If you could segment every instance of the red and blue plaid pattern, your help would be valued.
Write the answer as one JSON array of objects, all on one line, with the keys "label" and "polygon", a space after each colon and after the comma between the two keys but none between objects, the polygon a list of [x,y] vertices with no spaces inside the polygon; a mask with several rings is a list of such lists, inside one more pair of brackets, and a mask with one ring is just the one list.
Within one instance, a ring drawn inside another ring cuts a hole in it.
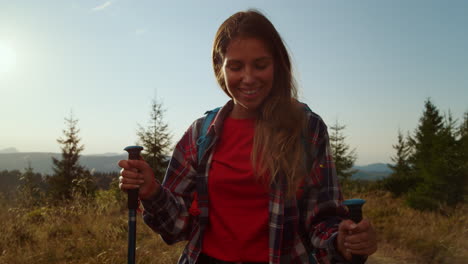
[{"label": "red and blue plaid pattern", "polygon": [[[269,208],[269,236],[270,264],[289,263],[345,263],[334,247],[334,243],[337,233],[338,225],[342,219],[346,217],[347,212],[342,203],[342,197],[330,151],[328,134],[326,125],[319,116],[311,111],[307,111],[309,126],[306,142],[310,157],[309,161],[310,173],[304,179],[298,197],[285,198],[286,186],[283,180],[271,185]],[[213,143],[207,149],[201,160],[198,161],[196,144],[203,118],[198,119],[190,126],[176,146],[169,164],[161,190],[156,196],[142,202],[144,209],[144,222],[161,236],[166,243],[171,244],[181,241],[189,241],[182,254],[178,263],[183,264],[195,264],[200,252],[204,229],[208,223],[208,207],[209,199],[207,189],[207,178],[214,147],[221,132],[223,121],[234,105],[231,100],[219,111],[207,132],[213,136]],[[196,209],[192,208],[194,196],[197,196]]]}]

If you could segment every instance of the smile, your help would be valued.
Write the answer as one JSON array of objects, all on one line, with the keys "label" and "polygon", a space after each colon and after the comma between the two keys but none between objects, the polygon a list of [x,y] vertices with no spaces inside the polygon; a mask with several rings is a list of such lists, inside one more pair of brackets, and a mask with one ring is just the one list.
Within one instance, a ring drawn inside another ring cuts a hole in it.
[{"label": "smile", "polygon": [[251,95],[255,94],[260,90],[258,89],[248,89],[250,90],[244,89],[246,90],[242,89],[240,91],[245,94],[247,95]]}]

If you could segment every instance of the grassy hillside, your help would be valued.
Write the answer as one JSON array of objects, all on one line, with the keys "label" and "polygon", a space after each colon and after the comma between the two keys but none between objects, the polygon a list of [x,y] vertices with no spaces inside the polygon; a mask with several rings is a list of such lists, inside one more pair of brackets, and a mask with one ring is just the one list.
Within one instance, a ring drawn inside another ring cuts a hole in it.
[{"label": "grassy hillside", "polygon": [[[109,263],[127,263],[127,212],[124,201],[119,203],[111,192],[101,192],[95,201],[77,200],[69,204],[63,204],[59,206],[45,206],[32,209],[20,208],[12,208],[0,211],[0,220],[3,224],[1,228],[2,238],[0,242],[0,263],[35,263],[39,264],[60,263],[75,264],[90,263],[98,264]],[[168,246],[142,222],[141,216],[137,222],[137,263],[176,263],[183,245]],[[4,209],[6,204],[1,204]]]},{"label": "grassy hillside", "polygon": [[[125,263],[127,251],[127,213],[125,201],[119,191],[101,191],[95,200],[77,199],[73,202],[56,206],[46,206],[31,208],[12,207],[12,204],[0,199],[0,204],[4,210],[0,211],[1,232],[0,249],[0,263],[14,264],[19,263]],[[454,211],[448,211],[445,216],[433,213],[420,212],[407,208],[399,199],[394,199],[387,193],[377,190],[362,192],[345,192],[347,198],[361,197],[367,200],[364,210],[365,217],[370,218],[378,232],[380,243],[378,252],[368,260],[370,264],[392,263],[468,263],[468,240],[468,205],[461,206]],[[144,225],[139,216],[137,230],[137,263],[175,263],[185,243],[170,246],[165,245],[160,238]]]},{"label": "grassy hillside", "polygon": [[[390,193],[375,189],[377,190],[360,192],[350,191],[344,193],[346,198],[362,198],[367,201],[363,208],[364,217],[370,219],[377,231],[379,242],[379,249],[373,259],[378,259],[382,257],[387,260],[381,263],[409,263],[413,264],[420,263],[444,263],[457,264],[468,263],[468,239],[468,204],[461,205],[454,209],[447,208],[444,215],[433,212],[423,212],[412,209],[405,205],[402,199],[394,199]],[[394,261],[387,262],[389,258]]]}]

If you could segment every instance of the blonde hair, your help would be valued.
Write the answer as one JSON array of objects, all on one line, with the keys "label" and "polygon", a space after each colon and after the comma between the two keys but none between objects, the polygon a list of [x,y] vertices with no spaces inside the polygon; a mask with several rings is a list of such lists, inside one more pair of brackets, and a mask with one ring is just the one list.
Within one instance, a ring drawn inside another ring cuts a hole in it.
[{"label": "blonde hair", "polygon": [[302,141],[302,134],[305,123],[305,112],[297,101],[297,89],[292,75],[290,58],[286,48],[279,34],[269,20],[257,10],[249,10],[236,13],[223,22],[216,34],[212,52],[212,62],[215,75],[220,86],[227,95],[231,97],[227,90],[222,70],[222,65],[227,48],[231,40],[237,37],[251,37],[260,39],[267,45],[273,56],[274,62],[274,74],[273,87],[269,95],[261,105],[256,123],[254,140],[251,158],[255,174],[261,179],[271,184],[281,182],[280,176],[283,175],[286,182],[288,196],[294,195],[299,182],[306,173],[304,145]]}]

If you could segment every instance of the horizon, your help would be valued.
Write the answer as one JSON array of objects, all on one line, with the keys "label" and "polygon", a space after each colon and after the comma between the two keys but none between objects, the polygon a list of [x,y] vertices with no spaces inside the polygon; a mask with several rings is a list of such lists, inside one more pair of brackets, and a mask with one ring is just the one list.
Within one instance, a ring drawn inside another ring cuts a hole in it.
[{"label": "horizon", "polygon": [[[33,169],[34,172],[49,175],[53,174],[53,170],[54,166],[52,161],[53,157],[60,159],[62,153],[54,152],[3,152],[0,150],[0,171],[11,171],[18,170],[22,172],[26,171],[29,167]],[[79,162],[81,165],[92,171],[103,173],[112,172],[117,172],[121,169],[117,166],[118,160],[127,158],[128,153],[109,153],[105,154],[90,154],[80,155]],[[361,178],[364,172],[369,177],[379,177],[383,175],[389,175],[392,171],[388,163],[379,162],[377,163],[363,164],[365,165],[354,164],[352,168],[357,170],[353,175]]]},{"label": "horizon", "polygon": [[19,0],[0,2],[0,87],[2,130],[0,134],[0,150],[15,148],[20,152],[61,153],[56,139],[63,136],[64,122],[72,110],[78,120],[79,136],[85,148],[81,155],[99,155],[105,153],[124,153],[123,148],[136,142],[138,124],[146,127],[153,97],[161,102],[166,110],[164,117],[175,144],[192,122],[206,111],[224,104],[228,99],[217,85],[211,66],[211,45],[219,25],[235,12],[252,8],[259,9],[269,18],[284,40],[290,54],[300,93],[299,99],[321,116],[329,128],[337,121],[347,127],[343,132],[351,149],[356,149],[358,166],[376,163],[390,163],[395,152],[391,145],[396,144],[398,131],[413,133],[424,110],[424,101],[429,97],[443,116],[451,112],[454,118],[460,120],[468,109],[468,59],[466,26],[468,22],[468,1],[405,1],[377,2],[369,0],[356,2],[336,1],[243,1],[229,2],[209,1],[180,4],[157,1],[98,0],[70,1],[49,0],[40,2]]},{"label": "horizon", "polygon": [[[0,155],[3,154],[50,154],[61,155],[61,152],[37,152],[19,151],[15,148],[9,148],[5,149],[0,149]],[[80,157],[85,156],[89,157],[90,156],[112,157],[115,156],[125,156],[129,154],[124,151],[119,153],[118,152],[100,153],[98,153],[80,154]],[[364,167],[379,164],[389,165],[393,165],[395,163],[393,162],[372,162],[374,163],[362,164],[354,164],[353,167]],[[166,157],[170,157],[169,155]]]},{"label": "horizon", "polygon": [[[32,151],[20,151],[17,149],[13,147],[13,148],[0,149],[0,155],[3,154],[52,154],[61,155],[61,151],[55,152],[44,152],[36,151],[30,152]],[[116,152],[100,153],[90,153],[84,154],[80,153],[80,157],[87,156],[102,156],[106,157],[121,156],[125,156],[129,154],[124,151],[120,152]],[[381,164],[388,165],[392,165],[395,163],[393,162],[388,162],[376,161],[378,162],[374,162],[365,164],[359,164],[355,163],[352,167],[364,167],[372,165]],[[171,155],[167,155],[168,158]]]}]

